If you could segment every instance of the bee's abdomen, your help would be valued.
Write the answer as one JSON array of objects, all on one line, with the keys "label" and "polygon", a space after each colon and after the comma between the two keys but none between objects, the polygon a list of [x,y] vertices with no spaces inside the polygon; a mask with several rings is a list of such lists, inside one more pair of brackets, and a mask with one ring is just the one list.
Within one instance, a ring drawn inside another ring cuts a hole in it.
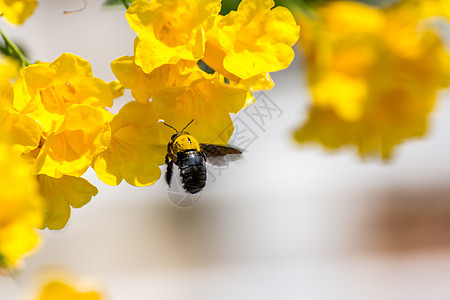
[{"label": "bee's abdomen", "polygon": [[202,190],[206,183],[206,163],[205,156],[201,152],[194,150],[186,150],[188,151],[179,152],[177,156],[177,164],[180,170],[180,175],[183,184],[183,188],[189,193],[193,194],[197,193]]}]

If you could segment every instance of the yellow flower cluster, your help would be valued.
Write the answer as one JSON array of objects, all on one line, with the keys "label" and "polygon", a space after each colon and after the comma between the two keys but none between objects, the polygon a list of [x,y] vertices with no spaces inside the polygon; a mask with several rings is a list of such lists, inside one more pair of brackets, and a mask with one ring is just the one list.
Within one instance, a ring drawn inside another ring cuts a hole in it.
[{"label": "yellow flower cluster", "polygon": [[109,122],[113,117],[104,107],[112,105],[113,95],[108,84],[100,79],[93,77],[91,68],[88,62],[72,54],[63,54],[51,63],[38,63],[26,67],[14,84],[5,80],[0,82],[0,113],[2,120],[0,132],[7,136],[14,149],[18,151],[27,159],[32,174],[36,176],[40,192],[45,199],[45,218],[42,228],[59,229],[64,227],[70,217],[70,207],[80,207],[87,203],[97,193],[97,189],[81,177],[88,168],[96,155],[106,149],[109,144],[111,133]]},{"label": "yellow flower cluster", "polygon": [[[33,228],[61,229],[68,223],[72,207],[77,208],[86,204],[98,193],[97,188],[81,177],[89,167],[93,167],[98,177],[107,184],[116,185],[123,180],[135,186],[147,186],[159,179],[168,143],[174,131],[160,123],[161,119],[180,130],[191,120],[195,120],[189,129],[201,142],[226,144],[234,129],[229,113],[235,113],[254,100],[252,91],[271,88],[273,83],[268,73],[286,68],[295,57],[292,48],[299,36],[299,27],[291,13],[283,7],[274,7],[274,0],[243,0],[238,9],[224,16],[219,15],[221,0],[135,0],[125,14],[131,27],[137,34],[134,46],[134,56],[124,56],[113,61],[111,67],[119,81],[108,83],[93,76],[89,62],[73,54],[65,53],[50,63],[30,63],[13,43],[2,33],[9,55],[20,58],[20,64],[15,65],[5,60],[0,82],[0,134],[9,146],[0,146],[0,163],[6,171],[0,176],[2,209],[0,213],[0,266],[14,267],[25,253],[34,247],[38,239]],[[0,1],[0,10],[7,19],[16,24],[21,24],[36,6],[36,1],[26,0]],[[128,102],[115,116],[105,108],[112,107],[113,99],[122,95],[124,88],[130,89],[135,101]],[[40,299],[54,299],[62,291],[76,294],[71,288],[59,281],[46,287]],[[12,152],[20,162],[20,167],[14,167],[15,159],[8,160],[2,150]],[[96,293],[82,299],[98,299]],[[6,79],[16,78],[13,84]]]},{"label": "yellow flower cluster", "polygon": [[428,114],[434,107],[437,90],[448,85],[450,78],[450,57],[439,37],[424,17],[430,14],[431,8],[426,11],[421,8],[444,2],[437,1],[418,1],[403,1],[387,9],[376,8],[353,2],[342,1],[329,3],[317,9],[317,19],[302,18],[303,33],[301,43],[307,61],[312,97],[312,106],[308,119],[294,135],[299,143],[318,142],[328,148],[335,149],[349,145],[356,146],[362,157],[380,155],[384,160],[391,157],[393,148],[405,139],[422,136],[426,133]]},{"label": "yellow flower cluster", "polygon": [[[135,0],[127,10],[126,17],[131,27],[137,34],[134,45],[134,56],[119,57],[110,64],[113,72],[125,88],[130,89],[135,101],[124,106],[111,123],[112,132],[110,147],[96,158],[93,165],[98,177],[108,184],[116,185],[124,179],[129,183],[137,186],[150,185],[160,177],[159,165],[164,163],[167,142],[173,132],[157,121],[162,119],[173,127],[181,129],[190,121],[195,120],[188,130],[201,141],[207,143],[226,144],[234,130],[230,113],[235,113],[253,101],[252,91],[272,89],[273,83],[268,73],[287,68],[295,56],[292,48],[299,36],[299,28],[293,16],[285,7],[274,7],[274,0],[243,0],[237,9],[224,16],[219,15],[221,0]],[[198,64],[205,64],[213,70],[207,74]]]}]

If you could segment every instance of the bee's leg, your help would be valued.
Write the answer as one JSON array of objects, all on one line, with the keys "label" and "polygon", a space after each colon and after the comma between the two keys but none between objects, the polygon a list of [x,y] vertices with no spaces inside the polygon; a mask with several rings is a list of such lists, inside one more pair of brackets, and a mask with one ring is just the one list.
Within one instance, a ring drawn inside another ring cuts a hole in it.
[{"label": "bee's leg", "polygon": [[166,182],[170,188],[171,182],[171,181],[173,170],[173,161],[169,159],[169,154],[167,154],[165,160],[165,161],[167,165],[165,177]]}]

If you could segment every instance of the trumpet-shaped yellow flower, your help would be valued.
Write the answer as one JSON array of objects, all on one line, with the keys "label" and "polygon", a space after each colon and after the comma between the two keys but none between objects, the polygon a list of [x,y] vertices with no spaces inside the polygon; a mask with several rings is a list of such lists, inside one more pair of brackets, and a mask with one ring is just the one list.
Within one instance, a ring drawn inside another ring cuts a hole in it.
[{"label": "trumpet-shaped yellow flower", "polygon": [[0,0],[0,12],[4,18],[5,18],[10,22],[17,25],[23,24],[28,17],[33,13],[37,5],[37,0]]},{"label": "trumpet-shaped yellow flower", "polygon": [[96,286],[79,278],[65,274],[59,274],[60,272],[57,274],[47,275],[45,280],[36,296],[31,299],[36,300],[84,300],[100,300],[105,298]]},{"label": "trumpet-shaped yellow flower", "polygon": [[219,13],[221,5],[221,0],[137,0],[131,4],[127,11],[126,16],[132,30],[136,32],[139,38],[135,48],[135,61],[137,65],[141,67],[144,73],[150,73],[156,68],[165,64],[175,64],[180,60],[198,60],[203,56],[205,43],[205,30],[212,19]]},{"label": "trumpet-shaped yellow flower", "polygon": [[39,237],[33,228],[42,225],[43,207],[43,203],[38,191],[37,180],[29,173],[29,166],[23,161],[5,144],[0,143],[0,167],[2,171],[0,177],[0,266],[8,268],[16,268],[25,256],[29,255],[31,250],[38,244]]},{"label": "trumpet-shaped yellow flower", "polygon": [[85,172],[90,165],[94,157],[108,147],[110,140],[110,130],[106,113],[100,109],[87,105],[73,105],[65,111],[64,118],[60,125],[49,133],[43,146],[33,165],[33,170],[34,174],[45,174],[52,177],[59,178],[66,175],[79,177]]},{"label": "trumpet-shaped yellow flower", "polygon": [[72,106],[78,104],[84,104],[96,107],[110,107],[113,103],[113,95],[110,88],[107,83],[100,79],[92,76],[92,70],[89,62],[69,53],[64,53],[51,63],[43,63],[30,65],[24,69],[22,77],[17,80],[15,84],[15,94],[20,95],[14,105],[17,110],[22,113],[30,116],[39,122],[44,132],[49,132],[53,127],[58,127],[63,120],[66,110]]},{"label": "trumpet-shaped yellow flower", "polygon": [[203,71],[197,66],[196,62],[188,61],[180,61],[176,64],[166,64],[156,68],[148,74],[143,71],[142,68],[135,64],[135,57],[125,56],[118,58],[111,63],[111,69],[124,87],[131,90],[132,95],[135,100],[141,103],[146,103],[154,94],[159,89],[170,86],[180,86],[202,77]]},{"label": "trumpet-shaped yellow flower", "polygon": [[147,186],[152,184],[158,180],[161,174],[159,166],[164,163],[164,159],[170,134],[167,129],[162,123],[158,123],[158,118],[151,102],[147,103],[130,102],[123,107],[110,123],[111,127],[111,142],[108,148],[97,156],[93,163],[93,167],[98,177],[104,182],[110,185],[118,185],[123,179],[130,184],[136,186]]},{"label": "trumpet-shaped yellow flower", "polygon": [[294,58],[294,52],[292,48],[299,38],[299,27],[290,11],[280,6],[273,8],[275,4],[273,0],[243,0],[239,5],[237,11],[232,11],[224,16],[218,16],[213,28],[208,32],[205,55],[203,59],[208,65],[230,79],[236,81],[237,78],[248,79],[261,73],[272,72],[287,68]]},{"label": "trumpet-shaped yellow flower", "polygon": [[352,2],[332,2],[318,9],[316,20],[303,19],[303,32],[301,44],[304,50],[307,63],[312,96],[312,107],[308,120],[295,134],[296,139],[301,143],[313,141],[332,149],[354,144],[363,157],[380,155],[384,158],[389,158],[395,146],[409,138],[423,136],[426,132],[428,115],[434,106],[437,90],[448,85],[450,78],[450,56],[437,35],[421,21],[421,11],[413,10],[406,0],[385,10],[375,8]]},{"label": "trumpet-shaped yellow flower", "polygon": [[74,208],[80,208],[89,202],[98,192],[97,188],[89,183],[88,181],[82,178],[70,176],[63,176],[60,178],[55,178],[44,175],[38,175],[37,179],[39,183],[39,190],[45,201],[45,216],[43,224],[40,228],[59,229],[63,229],[70,217],[71,211],[71,206]]},{"label": "trumpet-shaped yellow flower", "polygon": [[158,90],[152,99],[159,117],[172,126],[181,129],[193,119],[195,120],[189,127],[189,132],[195,136],[200,142],[209,143],[227,144],[234,130],[233,124],[229,113],[237,113],[244,105],[247,98],[247,89],[223,83],[223,78],[217,74],[212,76],[203,76],[203,78],[193,81],[189,86],[169,87]]},{"label": "trumpet-shaped yellow flower", "polygon": [[5,139],[15,147],[20,153],[28,152],[37,147],[39,143],[42,133],[39,125],[35,120],[28,116],[19,113],[13,108],[14,98],[13,86],[8,80],[0,80],[0,131]]},{"label": "trumpet-shaped yellow flower", "polygon": [[273,82],[268,74],[257,76],[247,80],[225,84],[225,79],[220,74],[211,75],[206,73],[199,68],[196,63],[187,61],[180,61],[175,65],[164,65],[157,68],[148,74],[144,73],[141,68],[134,63],[133,57],[121,57],[112,62],[112,70],[125,88],[130,88],[133,96],[137,102],[146,103],[152,98],[158,118],[163,119],[169,124],[176,127],[182,128],[192,119],[196,120],[189,128],[190,133],[194,134],[203,142],[215,142],[226,144],[234,129],[229,114],[238,112],[245,104],[254,101],[250,88],[258,88],[263,89],[273,86]]}]

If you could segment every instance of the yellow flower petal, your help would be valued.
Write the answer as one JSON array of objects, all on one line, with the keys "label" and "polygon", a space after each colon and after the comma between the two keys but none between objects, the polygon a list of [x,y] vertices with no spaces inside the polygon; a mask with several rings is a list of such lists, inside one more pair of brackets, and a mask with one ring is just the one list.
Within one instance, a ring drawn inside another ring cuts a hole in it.
[{"label": "yellow flower petal", "polygon": [[189,132],[193,134],[200,142],[207,143],[212,143],[227,144],[230,137],[234,129],[229,113],[237,113],[243,106],[247,97],[247,89],[240,87],[232,86],[213,79],[204,78],[193,82],[189,87],[170,87],[159,90],[153,97],[153,102],[158,115],[167,123],[176,128],[183,128],[187,123],[193,119],[195,120],[189,128]]},{"label": "yellow flower petal", "polygon": [[248,79],[261,73],[277,71],[288,67],[294,57],[294,53],[291,47],[295,44],[299,36],[299,27],[289,10],[283,7],[271,8],[276,4],[271,0],[242,0],[237,11],[232,11],[224,17],[218,17],[214,27],[208,31],[208,40],[204,59],[207,64],[231,80],[237,81],[226,73],[227,72],[243,79]]},{"label": "yellow flower petal", "polygon": [[161,173],[159,166],[164,163],[164,158],[166,153],[167,139],[165,139],[165,145],[161,140],[161,132],[167,132],[162,123],[158,123],[158,119],[153,109],[153,103],[142,104],[137,102],[130,102],[123,107],[110,123],[112,132],[111,137],[111,142],[108,149],[98,155],[93,162],[93,167],[100,179],[106,183],[112,185],[118,185],[123,179],[130,184],[137,186],[147,186],[152,184],[159,179]]},{"label": "yellow flower petal", "polygon": [[63,176],[60,178],[55,178],[44,175],[37,175],[40,192],[45,201],[45,218],[42,229],[47,228],[56,230],[64,228],[70,217],[71,210],[70,205],[74,208],[80,208],[89,202],[93,196],[97,195],[98,191],[97,188],[84,179],[79,177],[67,176]]},{"label": "yellow flower petal", "polygon": [[142,68],[145,73],[149,73],[156,68],[165,64],[175,64],[180,60],[198,60],[203,56],[205,40],[204,33],[204,27],[209,19],[217,15],[220,10],[220,0],[178,0],[170,1],[156,0],[152,1],[142,0],[137,0],[132,3],[127,11],[126,16],[131,28],[136,32],[139,38],[135,50],[135,63]]},{"label": "yellow flower petal", "polygon": [[92,77],[92,72],[90,63],[72,54],[64,53],[53,62],[30,65],[24,69],[23,74],[14,84],[15,88],[15,93],[18,97],[17,102],[15,101],[14,105],[17,110],[33,118],[41,124],[43,132],[50,132],[54,127],[59,127],[64,118],[66,110],[72,106],[78,104],[85,104],[97,107],[110,107],[113,103],[113,97],[111,89],[106,82],[98,78]]},{"label": "yellow flower petal", "polygon": [[55,129],[54,133],[50,134],[35,162],[33,168],[34,174],[45,174],[58,179],[64,175],[80,176],[86,171],[95,155],[100,152],[106,149],[109,143],[110,134],[110,130],[104,118],[104,113],[99,109],[85,105],[74,105],[66,110],[64,120],[59,128]]},{"label": "yellow flower petal", "polygon": [[58,57],[55,61],[50,64],[50,67],[55,70],[58,77],[63,80],[69,80],[75,77],[92,77],[93,75],[91,66],[89,62],[73,54],[69,53],[64,53]]},{"label": "yellow flower petal", "polygon": [[22,153],[30,151],[38,146],[42,134],[41,129],[38,123],[33,119],[27,116],[16,113],[7,113],[3,111],[0,111],[0,122],[1,124],[0,131],[8,141],[18,152]]},{"label": "yellow flower petal", "polygon": [[12,84],[8,81],[0,80],[0,133],[2,134],[4,141],[7,140],[18,152],[22,153],[30,151],[38,146],[42,133],[39,125],[35,120],[28,116],[17,113],[13,106],[14,100],[14,96]]},{"label": "yellow flower petal", "polygon": [[7,80],[0,80],[0,110],[6,111],[9,112],[13,111],[14,95],[13,87],[11,83]]},{"label": "yellow flower petal", "polygon": [[127,57],[119,57],[110,64],[113,72],[125,88],[131,89],[132,96],[137,101],[141,103],[147,103],[149,100],[157,90],[169,86],[178,86],[187,84],[203,76],[204,72],[200,70],[195,62],[184,61],[180,61],[176,64],[172,65],[163,65],[155,69],[149,74],[144,73],[141,68],[134,63],[134,57],[125,56]]},{"label": "yellow flower petal", "polygon": [[110,82],[109,81],[108,86],[114,99],[118,98],[124,95],[124,87],[118,80],[114,80]]},{"label": "yellow flower petal", "polygon": [[23,79],[26,85],[27,91],[31,94],[36,93],[39,89],[43,89],[48,87],[56,77],[57,75],[56,71],[47,63],[42,63],[40,64],[34,64],[29,66],[24,69],[23,74]]},{"label": "yellow flower petal", "polygon": [[86,104],[91,105],[97,107],[111,107],[113,104],[113,95],[111,90],[107,83],[101,79],[93,77],[88,77],[84,79],[80,93],[78,97],[85,99],[79,104]]}]

